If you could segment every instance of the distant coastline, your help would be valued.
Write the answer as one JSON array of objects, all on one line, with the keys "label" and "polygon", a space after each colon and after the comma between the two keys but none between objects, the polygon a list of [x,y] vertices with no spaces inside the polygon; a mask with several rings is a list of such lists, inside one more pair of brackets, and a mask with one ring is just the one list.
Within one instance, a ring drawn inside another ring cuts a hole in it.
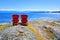
[{"label": "distant coastline", "polygon": [[26,13],[24,12],[31,13],[60,13],[60,11],[0,11],[0,13],[21,13],[19,12]]},{"label": "distant coastline", "polygon": [[32,11],[30,12],[37,13],[60,13],[60,11]]}]

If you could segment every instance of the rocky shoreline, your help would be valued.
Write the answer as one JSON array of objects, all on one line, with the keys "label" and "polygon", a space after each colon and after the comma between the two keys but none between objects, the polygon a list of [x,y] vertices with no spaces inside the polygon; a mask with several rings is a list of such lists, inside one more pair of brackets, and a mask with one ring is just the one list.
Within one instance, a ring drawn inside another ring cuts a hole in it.
[{"label": "rocky shoreline", "polygon": [[[59,40],[60,39],[60,36],[59,36],[60,35],[60,26],[54,23],[56,21],[49,22],[49,21],[43,21],[43,20],[34,20],[34,21],[30,21],[28,22],[28,26],[16,25],[16,26],[14,26],[11,23],[8,23],[3,25],[0,25],[1,28],[0,28],[0,40],[27,40],[28,39],[28,40],[44,40],[45,38],[46,40]],[[39,37],[38,35],[40,35]],[[1,29],[2,28],[2,29]],[[39,39],[40,38],[40,39]]]}]

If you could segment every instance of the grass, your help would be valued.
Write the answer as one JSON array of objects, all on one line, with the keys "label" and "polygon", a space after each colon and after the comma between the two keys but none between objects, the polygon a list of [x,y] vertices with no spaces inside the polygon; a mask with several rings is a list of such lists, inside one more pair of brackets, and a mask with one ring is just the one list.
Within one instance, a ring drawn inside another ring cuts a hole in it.
[{"label": "grass", "polygon": [[45,37],[40,34],[39,33],[35,28],[31,26],[27,26],[27,28],[33,32],[36,36],[38,40],[46,40]]},{"label": "grass", "polygon": [[47,28],[45,31],[50,38],[53,39],[56,37],[54,36],[52,32],[51,34],[50,28]]},{"label": "grass", "polygon": [[0,25],[0,30],[2,30],[11,26],[8,24],[4,25]]}]

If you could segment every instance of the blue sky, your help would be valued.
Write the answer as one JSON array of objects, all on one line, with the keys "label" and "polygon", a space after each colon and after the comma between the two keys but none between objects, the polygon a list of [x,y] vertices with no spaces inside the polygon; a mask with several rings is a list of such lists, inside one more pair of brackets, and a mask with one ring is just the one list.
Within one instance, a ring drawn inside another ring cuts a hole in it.
[{"label": "blue sky", "polygon": [[0,10],[11,10],[24,11],[35,11],[48,10],[60,10],[60,0],[0,0]]}]

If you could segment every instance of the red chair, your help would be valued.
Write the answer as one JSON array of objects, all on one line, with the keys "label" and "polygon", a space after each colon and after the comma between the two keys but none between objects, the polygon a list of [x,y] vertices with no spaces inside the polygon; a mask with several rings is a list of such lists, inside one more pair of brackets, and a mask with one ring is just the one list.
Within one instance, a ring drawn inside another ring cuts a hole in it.
[{"label": "red chair", "polygon": [[21,15],[21,24],[23,25],[27,25],[28,20],[28,16],[26,14],[22,14],[24,15]]},{"label": "red chair", "polygon": [[19,15],[15,14],[13,15],[12,16],[12,21],[13,25],[17,25],[19,21]]}]

